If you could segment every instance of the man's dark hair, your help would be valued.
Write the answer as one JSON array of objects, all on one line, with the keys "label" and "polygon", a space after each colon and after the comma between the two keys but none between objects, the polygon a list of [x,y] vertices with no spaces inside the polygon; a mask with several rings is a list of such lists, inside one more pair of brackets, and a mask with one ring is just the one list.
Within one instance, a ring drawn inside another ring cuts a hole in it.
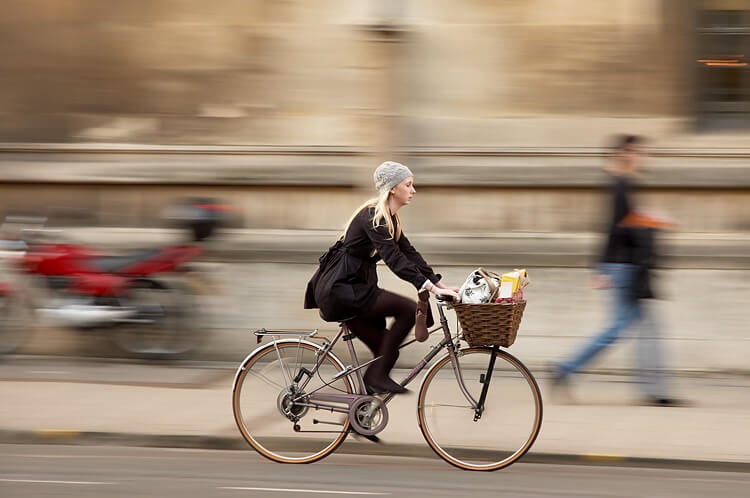
[{"label": "man's dark hair", "polygon": [[613,153],[618,153],[624,151],[629,148],[640,144],[644,141],[641,136],[630,134],[623,134],[617,136],[614,141],[613,148]]}]

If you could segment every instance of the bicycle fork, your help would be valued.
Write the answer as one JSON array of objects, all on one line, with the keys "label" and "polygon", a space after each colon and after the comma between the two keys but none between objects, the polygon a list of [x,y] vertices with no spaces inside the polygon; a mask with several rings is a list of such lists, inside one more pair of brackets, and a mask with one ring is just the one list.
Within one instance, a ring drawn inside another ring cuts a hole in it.
[{"label": "bicycle fork", "polygon": [[486,399],[496,359],[496,355],[498,351],[498,346],[492,346],[492,351],[486,373],[480,375],[480,383],[483,385],[479,400],[477,401],[477,405],[475,409],[474,422],[478,421],[482,416],[484,409],[484,403]]}]

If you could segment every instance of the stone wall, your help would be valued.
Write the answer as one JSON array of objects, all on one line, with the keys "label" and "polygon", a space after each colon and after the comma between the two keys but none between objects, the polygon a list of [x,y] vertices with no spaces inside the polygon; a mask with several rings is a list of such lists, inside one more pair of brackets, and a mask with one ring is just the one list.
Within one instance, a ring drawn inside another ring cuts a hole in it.
[{"label": "stone wall", "polygon": [[686,130],[686,64],[689,46],[684,39],[688,3],[671,0],[408,0],[383,2],[379,0],[233,0],[201,1],[139,0],[115,3],[90,0],[7,2],[0,24],[3,42],[0,46],[0,141],[39,142],[93,142],[363,146],[387,149],[395,145],[507,145],[518,146],[601,145],[603,137],[625,127],[663,138]]},{"label": "stone wall", "polygon": [[[91,147],[15,146],[0,147],[0,215],[31,214],[48,216],[53,224],[116,227],[160,227],[162,209],[178,199],[191,196],[215,197],[234,204],[240,212],[235,228],[294,230],[341,230],[352,210],[374,194],[371,173],[382,157],[353,148],[235,148],[165,147],[101,150]],[[599,232],[604,219],[604,161],[601,150],[558,149],[510,149],[476,150],[460,149],[406,150],[398,155],[415,171],[417,190],[416,202],[402,213],[412,233],[494,234],[511,232],[558,234]],[[643,206],[668,213],[678,224],[677,231],[685,234],[750,232],[750,151],[690,151],[657,149],[647,161],[637,201]]]},{"label": "stone wall", "polygon": [[694,1],[672,0],[279,0],[139,0],[115,3],[92,0],[6,0],[0,27],[0,142],[20,142],[0,146],[0,214],[39,212],[53,216],[83,213],[93,225],[158,227],[160,209],[181,195],[216,195],[240,206],[244,227],[266,229],[337,229],[347,218],[347,213],[372,193],[371,170],[387,156],[406,161],[416,173],[420,201],[404,216],[419,232],[490,233],[595,233],[600,227],[603,145],[612,133],[630,131],[648,135],[654,156],[644,177],[643,203],[672,213],[685,233],[747,231],[750,226],[747,134],[693,134],[690,114],[691,20]]},{"label": "stone wall", "polygon": [[[27,185],[0,186],[0,217],[10,215],[39,215],[48,217],[51,225],[160,228],[167,226],[162,215],[166,207],[180,199],[198,195],[219,198],[236,206],[241,212],[234,225],[252,229],[327,230],[343,228],[351,212],[365,200],[370,193],[345,188],[253,187],[230,188],[226,187],[147,186]],[[417,201],[402,213],[403,222],[415,233],[487,234],[508,233],[555,233],[562,234],[597,232],[603,229],[603,211],[607,209],[606,201],[599,189],[581,188],[564,190],[549,188],[427,188],[419,188]],[[639,196],[641,205],[667,213],[679,223],[678,230],[684,233],[705,233],[748,232],[750,228],[750,203],[747,189],[726,190],[719,193],[702,190],[676,191],[672,189],[652,189]]]}]

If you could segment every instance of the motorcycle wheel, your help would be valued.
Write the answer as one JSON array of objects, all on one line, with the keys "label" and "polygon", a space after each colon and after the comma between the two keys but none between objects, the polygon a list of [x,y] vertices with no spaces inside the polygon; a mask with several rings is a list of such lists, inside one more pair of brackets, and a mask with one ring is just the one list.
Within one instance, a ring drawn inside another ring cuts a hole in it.
[{"label": "motorcycle wheel", "polygon": [[117,346],[136,357],[147,359],[170,359],[177,358],[191,351],[197,344],[191,317],[193,309],[191,295],[177,285],[167,285],[159,281],[143,279],[136,281],[122,304],[126,307],[135,308],[135,313],[131,319],[123,320],[114,331],[114,341]]},{"label": "motorcycle wheel", "polygon": [[16,297],[11,294],[4,294],[0,296],[0,354],[10,354],[20,349],[27,337],[27,329],[29,324],[26,322],[21,303]]}]

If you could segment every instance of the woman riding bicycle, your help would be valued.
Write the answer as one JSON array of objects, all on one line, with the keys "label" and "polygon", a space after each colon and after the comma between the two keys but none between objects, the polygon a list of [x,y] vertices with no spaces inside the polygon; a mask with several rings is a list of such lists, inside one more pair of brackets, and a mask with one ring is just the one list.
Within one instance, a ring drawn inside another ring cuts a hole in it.
[{"label": "woman riding bicycle", "polygon": [[[367,201],[354,212],[342,236],[320,260],[320,266],[308,284],[305,299],[305,308],[319,308],[323,318],[328,321],[345,321],[354,335],[365,343],[375,357],[382,357],[369,367],[364,375],[365,385],[371,393],[404,393],[406,389],[391,379],[389,374],[396,362],[400,345],[414,325],[417,303],[413,300],[378,287],[376,264],[380,259],[400,278],[413,284],[417,290],[427,290],[435,294],[458,298],[457,288],[447,288],[403,233],[398,212],[404,206],[410,204],[415,192],[413,174],[405,165],[387,160],[374,171],[374,179],[378,197]],[[390,330],[386,329],[386,317],[394,317]],[[431,321],[430,310],[427,306],[427,323]]]}]

